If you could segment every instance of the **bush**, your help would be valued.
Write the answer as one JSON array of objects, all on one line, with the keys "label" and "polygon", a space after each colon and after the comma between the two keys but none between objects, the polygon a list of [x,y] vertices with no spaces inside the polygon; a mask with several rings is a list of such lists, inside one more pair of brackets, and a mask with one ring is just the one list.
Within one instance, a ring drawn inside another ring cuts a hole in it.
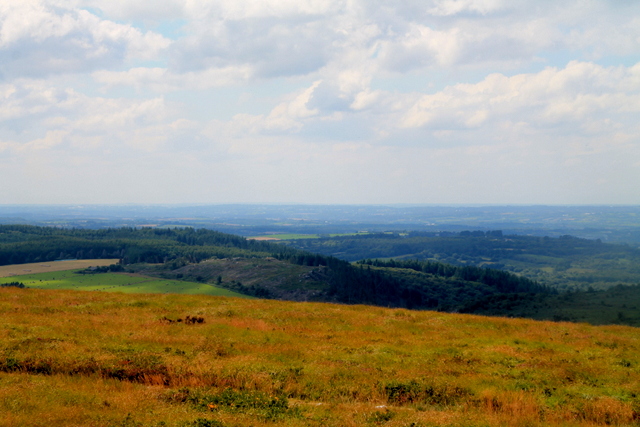
[{"label": "bush", "polygon": [[183,424],[183,427],[224,427],[223,423],[219,421],[206,419],[204,418],[199,418],[195,420],[194,421]]},{"label": "bush", "polygon": [[25,288],[25,286],[23,283],[19,282],[12,282],[8,283],[0,284],[0,287],[12,287],[21,288]]},{"label": "bush", "polygon": [[400,405],[414,403],[420,403],[432,405],[448,406],[453,405],[472,394],[469,390],[456,386],[445,385],[421,384],[414,380],[407,382],[390,382],[384,386],[384,392],[389,403]]},{"label": "bush", "polygon": [[183,388],[164,397],[166,400],[181,403],[189,403],[197,409],[208,412],[221,410],[246,412],[252,411],[267,420],[273,420],[286,415],[291,415],[295,412],[289,408],[288,400],[285,395],[274,396],[258,391],[252,391],[236,390],[227,388],[220,392],[215,394]]}]

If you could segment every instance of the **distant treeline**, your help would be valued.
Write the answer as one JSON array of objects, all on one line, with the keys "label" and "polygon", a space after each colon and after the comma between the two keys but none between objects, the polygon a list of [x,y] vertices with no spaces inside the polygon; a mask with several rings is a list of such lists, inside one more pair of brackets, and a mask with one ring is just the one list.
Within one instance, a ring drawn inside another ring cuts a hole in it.
[{"label": "distant treeline", "polygon": [[[287,259],[291,262],[302,265],[319,266],[326,266],[331,273],[330,286],[328,295],[336,301],[347,303],[361,303],[377,305],[450,311],[455,311],[481,298],[504,293],[555,293],[555,291],[532,280],[501,270],[473,267],[460,267],[436,262],[367,260],[354,265],[338,258],[309,254],[302,254]],[[417,272],[412,274],[407,271]]]},{"label": "distant treeline", "polygon": [[378,260],[365,260],[358,263],[364,265],[372,265],[378,267],[382,267],[408,269],[441,277],[458,279],[460,280],[481,283],[493,287],[503,293],[548,293],[553,291],[547,287],[543,286],[532,280],[499,270],[469,266],[456,266],[437,262],[410,260],[402,261],[390,260],[386,261]]},{"label": "distant treeline", "polygon": [[0,265],[4,265],[51,261],[74,258],[78,259],[117,258],[124,264],[144,262],[153,263],[161,263],[184,256],[191,262],[198,262],[208,258],[249,257],[258,257],[267,256],[275,252],[279,254],[298,253],[302,251],[267,242],[251,240],[210,230],[189,228],[171,229],[133,228],[129,227],[97,230],[56,228],[21,225],[2,225],[0,229]]},{"label": "distant treeline", "polygon": [[518,235],[503,235],[501,231],[488,231],[438,232],[372,233],[365,235],[326,237],[317,239],[290,240],[285,243],[298,249],[335,257],[351,262],[366,259],[384,259],[433,261],[460,266],[488,267],[512,272],[560,290],[586,290],[590,287],[603,289],[620,284],[637,284],[640,280],[640,249],[623,244],[613,244],[565,235],[556,238]]},{"label": "distant treeline", "polygon": [[495,261],[505,258],[510,258],[522,254],[561,257],[590,256],[607,254],[629,253],[640,254],[640,250],[623,245],[607,244],[597,240],[582,239],[567,235],[557,238],[516,235],[503,235],[501,230],[485,231],[440,232],[374,233],[362,235],[327,237],[316,239],[303,239],[286,242],[293,247],[326,255],[333,255],[349,261],[356,261],[364,259],[397,257],[409,255],[413,258],[424,259],[440,256],[446,256],[461,262],[482,258]]},{"label": "distant treeline", "polygon": [[401,307],[455,310],[479,298],[501,293],[522,292],[548,292],[548,289],[532,281],[506,272],[481,268],[463,268],[439,263],[427,262],[368,261],[357,266],[332,256],[321,255],[270,242],[258,241],[205,229],[179,228],[172,229],[126,228],[92,230],[13,225],[0,227],[0,264],[15,264],[73,258],[82,259],[105,258],[118,258],[122,265],[137,263],[164,263],[167,268],[178,268],[186,263],[196,263],[209,258],[257,258],[272,257],[290,263],[324,269],[327,282],[326,299],[331,301]]}]

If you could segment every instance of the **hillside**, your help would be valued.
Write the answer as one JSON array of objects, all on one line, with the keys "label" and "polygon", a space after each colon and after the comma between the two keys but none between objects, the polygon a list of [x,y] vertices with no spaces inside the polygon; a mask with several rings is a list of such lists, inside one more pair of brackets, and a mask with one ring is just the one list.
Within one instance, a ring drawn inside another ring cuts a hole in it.
[{"label": "hillside", "polygon": [[[186,294],[196,294],[218,296],[246,297],[247,296],[217,286],[203,283],[162,279],[124,272],[118,273],[95,273],[93,269],[87,274],[81,274],[87,270],[72,270],[49,271],[41,273],[34,273],[18,276],[0,277],[0,287],[12,286],[52,290],[68,289],[88,291],[134,293],[163,293]],[[55,264],[77,264],[79,261],[63,261]],[[86,263],[91,260],[82,260]],[[34,264],[25,264],[29,266]]]},{"label": "hillside", "polygon": [[585,322],[597,325],[612,324],[621,324],[640,327],[640,285],[632,286],[624,286],[620,285],[602,291],[572,292],[557,294],[504,294],[484,297],[477,300],[466,307],[462,307],[459,311],[469,313],[498,316],[518,317],[542,320]]},{"label": "hillside", "polygon": [[441,262],[461,266],[491,267],[513,272],[559,290],[573,290],[604,289],[621,284],[634,285],[640,282],[640,249],[621,244],[611,244],[596,240],[583,239],[565,235],[557,238],[514,235],[504,235],[499,231],[426,232],[384,233],[289,240],[283,242],[295,248],[352,261],[377,258],[411,259]]},{"label": "hillside", "polygon": [[0,290],[0,422],[0,426],[67,426],[71,425],[156,427],[251,426],[444,426],[477,425],[564,426],[635,425],[639,415],[640,342],[637,329],[617,326],[595,327],[583,324],[557,323],[358,306],[239,299],[190,295],[145,295],[5,288]]},{"label": "hillside", "polygon": [[[580,321],[595,324],[615,324],[640,325],[640,286],[606,286],[609,289],[557,295],[554,288],[513,273],[484,267],[498,264],[490,259],[481,266],[448,264],[432,260],[411,260],[406,256],[391,260],[367,260],[354,264],[329,256],[316,254],[275,243],[255,241],[209,230],[177,229],[138,229],[74,230],[24,226],[0,226],[0,260],[15,261],[39,260],[39,263],[4,266],[15,274],[24,273],[24,278],[14,276],[1,283],[15,281],[38,282],[27,286],[51,289],[78,289],[127,292],[196,293],[219,295],[237,293],[260,298],[373,305],[539,319]],[[548,253],[538,259],[547,259],[552,251],[559,259],[575,252],[605,258],[610,267],[598,271],[601,276],[618,277],[623,274],[637,283],[634,249],[573,238],[553,239],[513,239],[493,233],[475,237],[471,234],[437,238],[458,250],[478,244],[486,250],[500,248],[496,253],[507,254],[529,252],[529,259],[535,251]],[[139,276],[135,285],[130,279],[110,275],[95,277],[93,281],[67,274],[62,282],[52,277],[33,277],[26,271],[35,268],[50,271],[54,260],[73,257],[84,258],[74,263],[101,265],[115,261],[109,257],[117,256],[126,274]],[[398,247],[404,242],[421,242],[432,237],[405,237],[397,235],[364,235],[355,240],[375,246],[377,241],[391,242],[389,248]],[[105,258],[96,260],[85,259],[97,254]],[[326,242],[341,241],[337,240],[318,239]],[[347,241],[354,236],[340,238]]]},{"label": "hillside", "polygon": [[[504,293],[524,292],[543,293],[551,291],[530,280],[506,273],[491,274],[485,269],[475,269],[483,273],[472,278],[467,277],[470,266],[463,269],[443,264],[428,274],[408,276],[391,268],[375,268],[353,265],[343,260],[302,251],[279,244],[251,240],[210,230],[130,228],[95,230],[64,229],[26,226],[0,226],[0,263],[42,262],[68,258],[101,258],[118,257],[128,273],[136,273],[167,279],[212,284],[252,296],[282,299],[327,301],[354,304],[359,303],[420,309],[457,310],[474,302],[477,298]],[[493,279],[484,282],[481,277]]]}]

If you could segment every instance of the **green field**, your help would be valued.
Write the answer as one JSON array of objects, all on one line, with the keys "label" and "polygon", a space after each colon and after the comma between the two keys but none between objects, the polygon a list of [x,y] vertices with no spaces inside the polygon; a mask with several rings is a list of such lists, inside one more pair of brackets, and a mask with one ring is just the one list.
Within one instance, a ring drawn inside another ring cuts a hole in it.
[{"label": "green field", "polygon": [[23,275],[0,278],[0,284],[14,282],[19,282],[30,288],[45,289],[72,289],[76,290],[133,293],[166,293],[189,294],[199,294],[215,296],[247,297],[243,295],[213,285],[201,283],[153,278],[144,276],[121,273],[79,274],[73,270],[61,271]]},{"label": "green field", "polygon": [[248,239],[263,240],[295,240],[314,239],[318,239],[322,237],[332,237],[353,236],[366,235],[370,232],[357,232],[355,233],[343,233],[321,234],[299,234],[291,233],[271,234],[267,234],[259,235],[248,237]]},{"label": "green field", "polygon": [[261,235],[248,237],[248,239],[259,240],[287,240],[310,239],[317,239],[321,236],[317,234],[269,234],[265,235]]}]

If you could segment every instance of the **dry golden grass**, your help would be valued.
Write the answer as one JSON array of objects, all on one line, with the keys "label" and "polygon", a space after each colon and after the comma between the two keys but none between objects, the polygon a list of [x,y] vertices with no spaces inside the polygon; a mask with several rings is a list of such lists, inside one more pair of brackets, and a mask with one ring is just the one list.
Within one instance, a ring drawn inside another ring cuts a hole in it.
[{"label": "dry golden grass", "polygon": [[[559,426],[638,425],[640,406],[640,334],[638,329],[618,326],[596,327],[583,324],[557,323],[369,307],[272,301],[184,295],[134,295],[24,289],[0,289],[0,426],[327,426]],[[205,317],[205,323],[191,325],[171,320],[184,319],[188,315]]]},{"label": "dry golden grass", "polygon": [[19,264],[0,266],[0,277],[6,277],[50,272],[57,271],[61,271],[87,268],[93,266],[107,266],[118,263],[119,259],[90,259],[87,260],[54,261],[50,262]]}]

